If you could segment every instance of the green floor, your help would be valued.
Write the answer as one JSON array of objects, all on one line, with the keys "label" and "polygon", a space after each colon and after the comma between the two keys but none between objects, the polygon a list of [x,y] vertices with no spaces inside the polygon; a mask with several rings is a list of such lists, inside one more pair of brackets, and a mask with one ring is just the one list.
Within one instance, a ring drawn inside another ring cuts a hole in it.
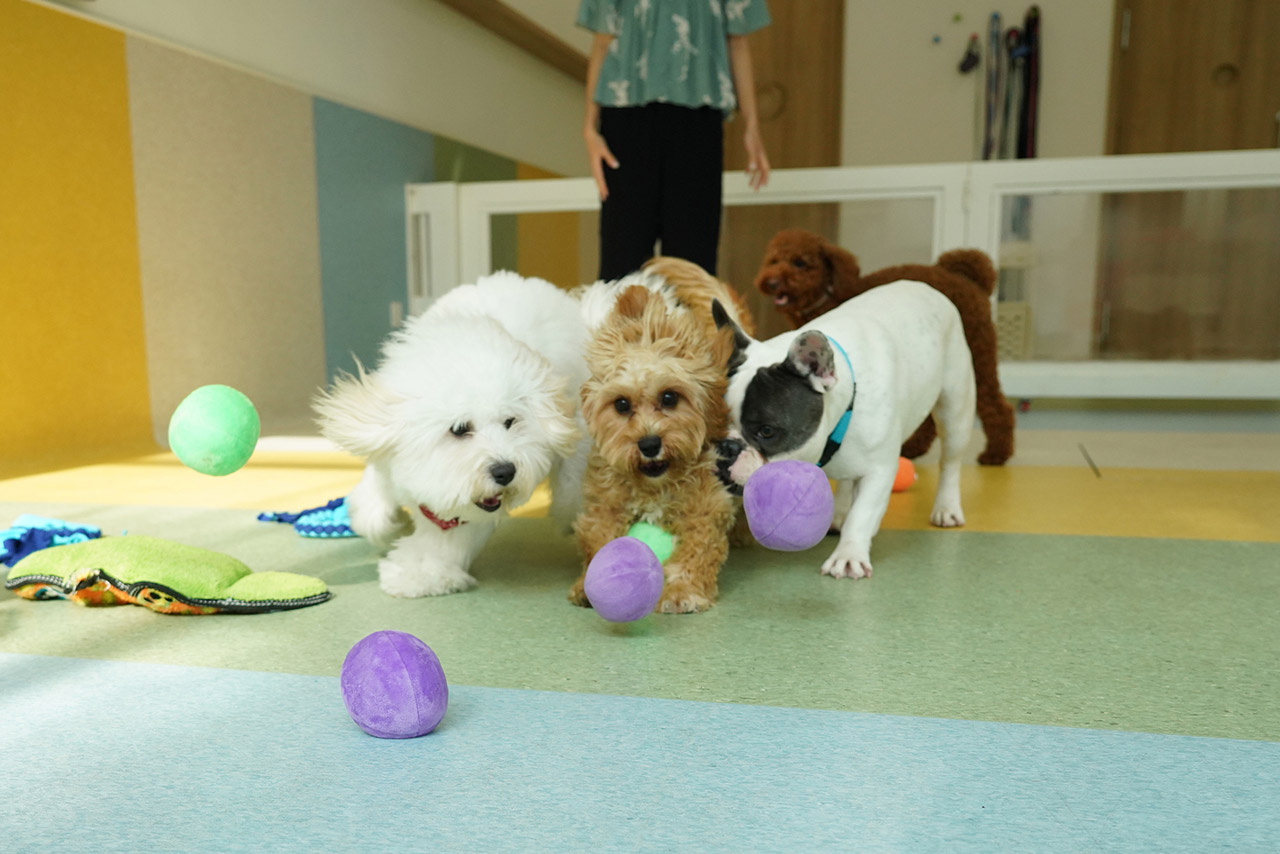
[{"label": "green floor", "polygon": [[167,617],[134,607],[86,609],[62,602],[28,602],[0,593],[0,651],[335,676],[348,647],[371,630],[399,629],[426,639],[441,657],[454,684],[753,704],[1248,739],[1280,739],[1280,685],[1276,639],[1280,637],[1280,544],[982,533],[959,531],[884,531],[876,541],[876,574],[868,581],[822,579],[816,570],[829,544],[792,556],[754,548],[734,552],[721,576],[721,603],[705,615],[651,616],[635,624],[615,627],[563,598],[577,568],[574,546],[545,520],[514,520],[502,529],[474,569],[481,586],[470,593],[426,600],[394,600],[377,589],[374,551],[362,541],[319,541],[300,538],[287,527],[259,523],[245,510],[0,504],[0,517],[35,512],[102,526],[105,534],[144,533],[228,552],[254,567],[319,575],[335,592],[331,602],[298,611],[255,616]]}]

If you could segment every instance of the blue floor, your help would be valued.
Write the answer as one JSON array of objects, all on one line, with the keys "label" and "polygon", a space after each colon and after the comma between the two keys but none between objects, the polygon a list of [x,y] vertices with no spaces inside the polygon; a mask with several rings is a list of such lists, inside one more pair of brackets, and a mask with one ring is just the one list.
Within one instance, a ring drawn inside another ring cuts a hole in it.
[{"label": "blue floor", "polygon": [[361,733],[346,715],[335,678],[7,654],[0,654],[0,779],[10,804],[0,821],[0,849],[7,852],[90,851],[535,851],[619,851],[1178,851],[1280,851],[1280,744],[1271,743],[635,698],[453,686],[446,720],[433,735],[406,741],[379,740]]}]

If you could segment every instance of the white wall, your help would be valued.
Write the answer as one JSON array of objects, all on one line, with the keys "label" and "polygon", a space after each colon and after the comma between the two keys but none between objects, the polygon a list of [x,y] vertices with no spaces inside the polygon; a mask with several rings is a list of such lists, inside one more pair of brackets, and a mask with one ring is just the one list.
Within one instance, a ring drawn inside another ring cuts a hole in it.
[{"label": "white wall", "polygon": [[[1021,26],[1029,2],[992,4],[989,0],[916,0],[894,3],[877,0],[847,0],[842,139],[843,165],[875,165],[964,161],[975,158],[984,69],[961,75],[957,69],[971,33],[977,32],[985,50],[990,13],[999,11],[1003,28]],[[1039,96],[1038,153],[1041,157],[1093,156],[1104,154],[1114,0],[1038,0],[1042,15],[1042,69]],[[1031,307],[1034,357],[1055,359],[1081,359],[1089,357],[1096,285],[1100,196],[1086,193],[1043,199],[1036,206],[1024,295]],[[919,227],[880,227],[866,218],[874,209],[866,207],[860,212],[842,209],[840,241],[855,252],[922,262]],[[909,203],[884,202],[876,213],[881,224],[908,219]]]},{"label": "white wall", "polygon": [[583,95],[580,84],[434,0],[92,0],[32,0],[251,71],[313,94],[560,173],[586,174],[580,133]]},{"label": "white wall", "polygon": [[[989,14],[1000,11],[1004,27],[1020,25],[1030,2],[994,3],[989,0],[913,0],[906,2],[847,0],[845,19],[844,118],[842,133],[842,164],[875,165],[973,160],[977,93],[982,79],[978,70],[962,76],[957,70],[970,34],[976,32],[985,45]],[[1040,157],[1093,156],[1104,152],[1113,0],[1037,0],[1042,12],[1043,49],[1040,96],[1039,151]]]},{"label": "white wall", "polygon": [[[434,0],[32,0],[209,56],[321,96],[565,174],[585,175],[580,134],[583,93],[579,84]],[[966,160],[972,158],[977,74],[961,75],[955,71],[970,32],[985,33],[991,0],[915,0],[909,3],[847,0],[842,163],[856,165]],[[1041,99],[1041,157],[1091,155],[1103,152],[1113,0],[1041,0],[1045,37]],[[585,52],[591,37],[573,25],[579,0],[507,0],[509,5],[569,44]],[[1026,3],[998,6],[1006,21],[1021,20]]]}]

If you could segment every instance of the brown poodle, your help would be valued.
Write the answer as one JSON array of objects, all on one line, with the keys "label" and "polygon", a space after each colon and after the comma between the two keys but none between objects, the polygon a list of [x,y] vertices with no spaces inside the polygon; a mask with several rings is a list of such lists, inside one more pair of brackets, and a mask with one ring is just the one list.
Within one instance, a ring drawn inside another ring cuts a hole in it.
[{"label": "brown poodle", "polygon": [[[942,253],[936,265],[898,265],[862,276],[855,255],[802,228],[781,231],[771,239],[755,282],[757,289],[773,299],[778,310],[796,329],[840,304],[876,286],[904,279],[927,283],[947,296],[958,308],[973,362],[977,387],[977,411],[986,435],[987,445],[977,461],[984,465],[1003,465],[1013,453],[1014,412],[1001,391],[997,371],[997,339],[989,301],[996,282],[996,270],[986,254],[969,248]],[[926,453],[936,435],[936,426],[929,416],[903,446],[902,455],[913,459]]]},{"label": "brown poodle", "polygon": [[[676,548],[663,567],[665,582],[657,610],[668,614],[708,610],[716,601],[718,571],[726,558],[736,505],[716,474],[715,441],[723,436],[727,413],[724,401],[726,366],[732,347],[729,334],[708,333],[707,324],[692,307],[672,301],[673,290],[656,291],[638,283],[622,291],[612,312],[594,333],[586,353],[592,377],[582,387],[582,414],[594,442],[583,484],[584,508],[575,525],[585,567],[603,546],[622,535],[638,520],[657,525],[673,535]],[[573,603],[589,607],[584,590],[585,571],[568,593]]]}]

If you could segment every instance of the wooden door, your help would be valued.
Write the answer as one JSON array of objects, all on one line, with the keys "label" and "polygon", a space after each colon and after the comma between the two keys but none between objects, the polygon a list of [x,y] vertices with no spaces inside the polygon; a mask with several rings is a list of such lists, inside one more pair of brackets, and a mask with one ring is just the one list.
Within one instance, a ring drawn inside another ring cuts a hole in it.
[{"label": "wooden door", "polygon": [[[1097,333],[1098,353],[1109,358],[1280,359],[1280,241],[1275,238],[1280,218],[1280,190],[1217,190],[1189,192],[1125,194],[1105,197]],[[1280,141],[1280,0],[1117,0],[1109,122],[1109,153],[1126,154],[1272,148]]]},{"label": "wooden door", "polygon": [[[772,168],[838,166],[841,155],[840,143],[844,26],[844,0],[807,0],[803,2],[770,2],[771,25],[750,35],[762,134]],[[770,301],[754,290],[753,281],[770,238],[782,228],[804,227],[835,240],[838,236],[838,204],[807,204],[726,208],[719,255],[719,275],[747,297],[761,337],[769,337],[789,328]],[[725,127],[725,168],[731,171],[746,168],[742,121],[736,118]]]}]

